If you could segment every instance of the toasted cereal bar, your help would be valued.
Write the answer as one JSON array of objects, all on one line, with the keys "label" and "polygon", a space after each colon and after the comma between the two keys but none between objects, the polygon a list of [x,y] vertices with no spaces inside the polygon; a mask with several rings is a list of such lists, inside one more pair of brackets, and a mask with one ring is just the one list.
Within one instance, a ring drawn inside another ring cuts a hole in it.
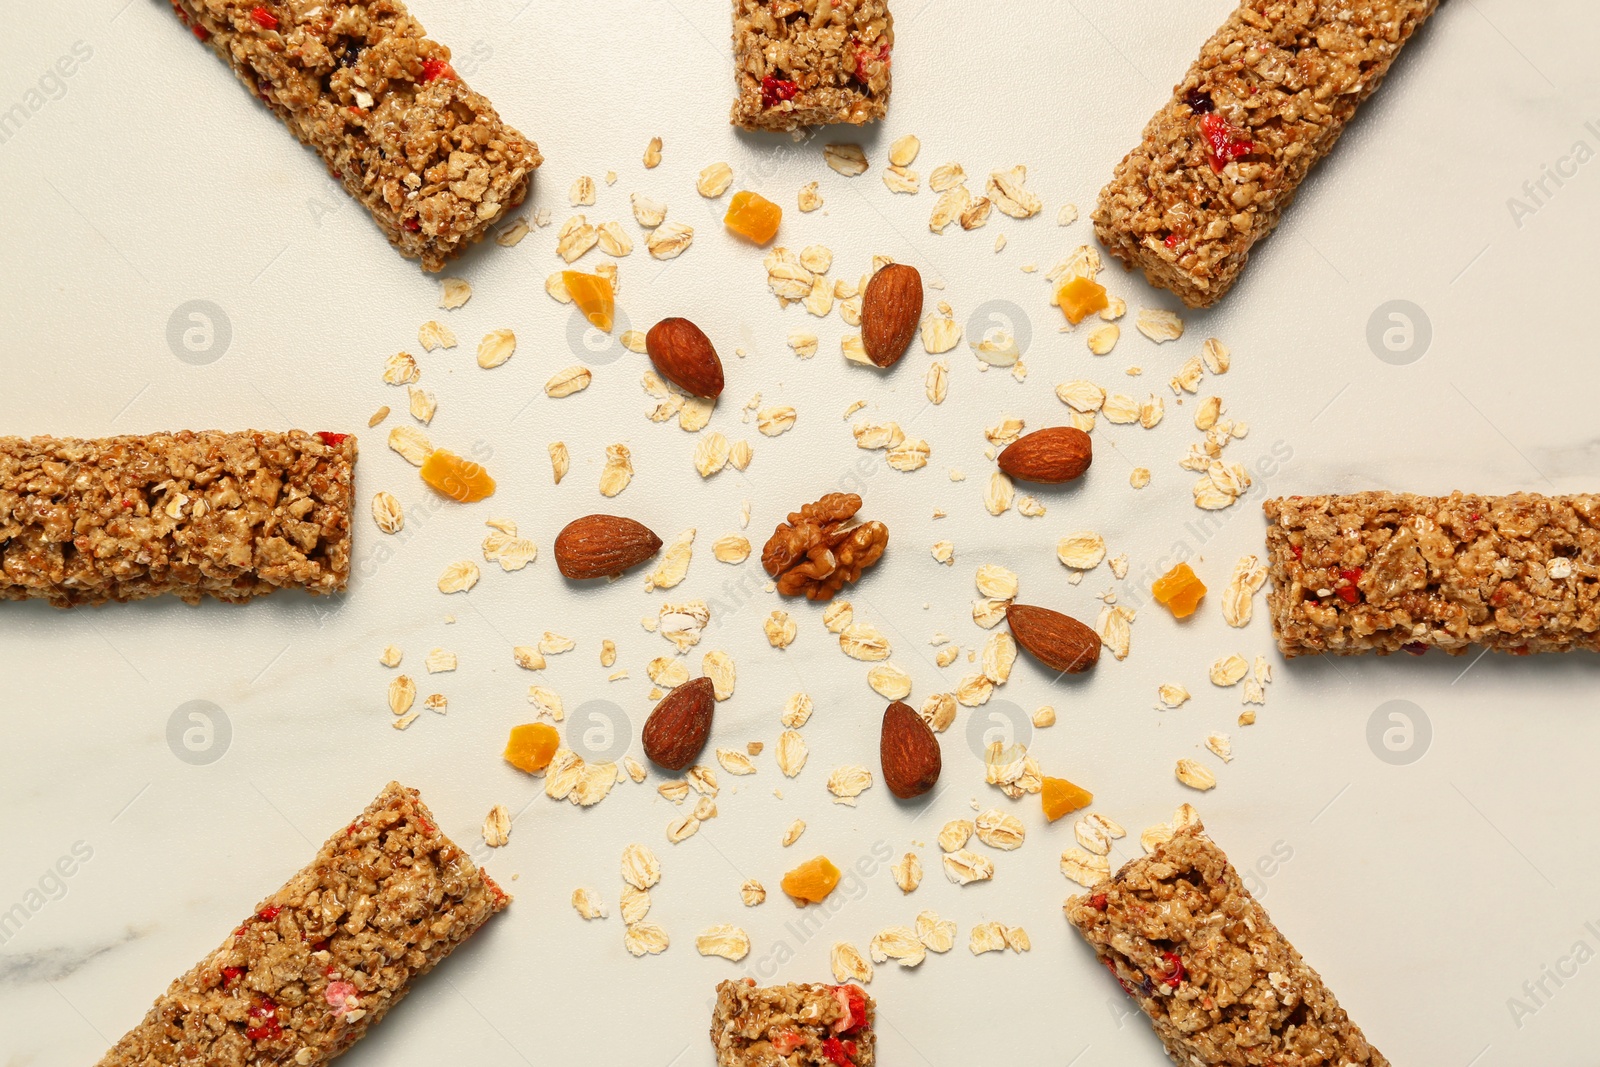
[{"label": "toasted cereal bar", "polygon": [[733,42],[738,96],[732,111],[731,123],[749,130],[788,131],[804,126],[838,123],[862,124],[884,117],[891,90],[892,19],[886,0],[734,0]]},{"label": "toasted cereal bar", "polygon": [[752,978],[719,982],[710,1035],[719,1067],[872,1067],[875,1061],[874,1002],[859,985],[793,984],[758,988]]},{"label": "toasted cereal bar", "polygon": [[1224,855],[1196,821],[1183,827],[1150,855],[1131,862],[1087,894],[1067,900],[1066,915],[1122,987],[1144,1009],[1173,1062],[1184,1067],[1386,1067],[1389,1061],[1371,1046],[1315,972],[1280,933]]},{"label": "toasted cereal bar", "polygon": [[1434,647],[1458,655],[1474,644],[1516,654],[1600,648],[1600,495],[1548,496],[1526,493],[1495,497],[1456,492],[1445,498],[1383,492],[1266,500],[1268,567],[1273,586],[1267,597],[1274,631],[1283,655],[1405,651],[1421,654]]},{"label": "toasted cereal bar", "polygon": [[1329,152],[1360,104],[1379,86],[1405,42],[1436,7],[1438,0],[1245,0],[1206,44],[1171,98],[1145,128],[1142,143],[1123,159],[1101,194],[1094,216],[1097,237],[1130,268],[1141,268],[1151,283],[1175,292],[1190,307],[1208,307],[1227,293],[1245,266],[1252,245],[1272,232],[1312,166]]},{"label": "toasted cereal bar", "polygon": [[355,437],[334,433],[187,431],[96,439],[0,437],[0,600],[46,599],[59,608],[174,594],[193,605],[205,596],[236,603],[281,588],[301,588],[315,594],[342,591],[349,575]]},{"label": "toasted cereal bar", "polygon": [[216,950],[170,986],[141,1021],[107,1052],[97,1067],[322,1065],[346,1050],[405,995],[413,979],[422,976],[510,902],[510,898],[439,830],[431,813],[414,791],[392,781],[355,821],[335,832],[309,865],[268,898]]},{"label": "toasted cereal bar", "polygon": [[450,65],[450,49],[430,39],[400,0],[322,0],[316,3],[252,3],[248,0],[171,0],[178,15],[302,141],[316,150],[351,195],[360,200],[399,251],[434,272],[523,201],[532,172],[543,161],[536,145],[502,120],[486,98],[468,88]]}]

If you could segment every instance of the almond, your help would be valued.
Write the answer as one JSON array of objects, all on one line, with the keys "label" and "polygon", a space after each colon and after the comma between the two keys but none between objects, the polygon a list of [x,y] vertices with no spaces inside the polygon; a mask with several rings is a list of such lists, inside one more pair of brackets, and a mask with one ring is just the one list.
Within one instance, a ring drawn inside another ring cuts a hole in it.
[{"label": "almond", "polygon": [[628,518],[602,514],[592,514],[572,521],[557,534],[553,549],[557,567],[566,578],[578,580],[616,576],[656,554],[662,545],[661,539],[641,523]]},{"label": "almond", "polygon": [[683,770],[690,766],[703,749],[710,731],[715,703],[713,683],[709,677],[701,677],[678,686],[659,702],[648,718],[642,732],[642,743],[646,756],[658,766],[675,771]]},{"label": "almond", "polygon": [[998,467],[1013,479],[1044,484],[1058,484],[1076,479],[1088,469],[1092,462],[1092,442],[1088,433],[1073,427],[1050,427],[1024,435],[1003,450],[998,457]]},{"label": "almond", "polygon": [[674,317],[661,320],[646,333],[646,351],[657,371],[666,379],[692,395],[709,399],[717,398],[724,389],[724,377],[722,364],[709,338],[698,326],[686,319]]},{"label": "almond", "polygon": [[931,728],[913,708],[897,700],[888,706],[883,718],[880,745],[880,757],[884,781],[892,793],[900,799],[910,799],[926,793],[934,787],[940,775],[942,760],[940,745]]},{"label": "almond", "polygon": [[1050,609],[1013,603],[1007,608],[1006,615],[1013,636],[1021,648],[1050,669],[1065,673],[1080,673],[1093,667],[1098,660],[1101,644],[1100,636],[1090,627],[1062,613]]},{"label": "almond", "polygon": [[863,297],[860,314],[863,346],[868,357],[877,367],[889,368],[902,357],[918,328],[923,309],[923,291],[920,273],[913,267],[903,264],[889,264],[878,271],[868,282]]}]

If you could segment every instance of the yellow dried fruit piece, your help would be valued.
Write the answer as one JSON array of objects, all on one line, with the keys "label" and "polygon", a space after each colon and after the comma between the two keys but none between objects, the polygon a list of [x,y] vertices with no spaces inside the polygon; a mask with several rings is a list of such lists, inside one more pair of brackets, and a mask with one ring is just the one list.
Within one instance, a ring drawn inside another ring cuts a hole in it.
[{"label": "yellow dried fruit piece", "polygon": [[778,230],[782,215],[781,207],[756,193],[748,191],[740,191],[733,196],[724,220],[725,224],[729,230],[762,246],[772,240]]},{"label": "yellow dried fruit piece", "polygon": [[614,319],[614,291],[612,281],[602,275],[571,271],[562,271],[563,283],[569,296],[591,324],[608,333],[612,330]]},{"label": "yellow dried fruit piece", "polygon": [[786,874],[782,880],[782,889],[799,906],[809,903],[819,903],[826,899],[837,886],[841,876],[839,869],[824,856],[818,856],[800,865]]},{"label": "yellow dried fruit piece", "polygon": [[1109,305],[1106,289],[1092,279],[1074,275],[1058,289],[1057,297],[1059,305],[1070,324],[1077,325],[1090,315],[1106,309]]},{"label": "yellow dried fruit piece", "polygon": [[428,456],[418,471],[423,481],[437,491],[459,502],[468,503],[479,501],[493,494],[497,485],[481,465],[443,449],[435,449]]},{"label": "yellow dried fruit piece", "polygon": [[1049,821],[1053,822],[1072,812],[1088,806],[1093,800],[1093,794],[1063,778],[1043,777],[1040,795],[1044,814]]},{"label": "yellow dried fruit piece", "polygon": [[1175,618],[1183,618],[1193,614],[1207,590],[1205,586],[1186,563],[1179,563],[1152,584],[1152,593],[1157,602],[1168,608]]},{"label": "yellow dried fruit piece", "polygon": [[544,770],[550,763],[560,744],[560,736],[555,727],[545,723],[521,724],[512,728],[503,756],[506,761],[521,770],[531,774]]}]

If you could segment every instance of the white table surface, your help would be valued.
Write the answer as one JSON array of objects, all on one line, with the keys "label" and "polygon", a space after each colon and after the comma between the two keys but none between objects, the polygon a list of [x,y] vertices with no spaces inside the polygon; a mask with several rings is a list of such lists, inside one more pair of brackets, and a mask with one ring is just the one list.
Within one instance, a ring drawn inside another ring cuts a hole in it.
[{"label": "white table surface", "polygon": [[[1225,627],[1216,598],[1240,554],[1260,551],[1265,495],[1364,488],[1583,491],[1596,489],[1594,321],[1600,134],[1592,4],[1452,0],[1425,29],[1220,309],[1187,314],[1183,340],[1157,347],[1132,329],[1137,309],[1178,305],[1115,267],[1104,276],[1131,307],[1117,351],[1096,359],[1048,305],[1042,272],[1092,236],[1087,220],[1056,226],[1063,201],[1089,212],[1098,189],[1229,5],[1224,0],[1099,4],[899,2],[892,113],[862,137],[874,169],[849,180],[823,166],[820,143],[736,134],[726,123],[731,80],[725,3],[416,2],[414,9],[479,87],[547,156],[530,202],[561,223],[573,178],[618,173],[587,216],[621,220],[637,248],[621,265],[620,311],[636,326],[686,313],[717,339],[731,380],[711,426],[756,447],[748,473],[694,474],[691,435],[644,419],[643,357],[568,344],[571,313],[544,294],[556,228],[474,251],[450,271],[476,286],[465,308],[436,310],[438,281],[392,253],[362,211],[156,0],[6,6],[0,105],[26,111],[1,144],[6,433],[92,436],[188,427],[341,429],[362,432],[355,577],[334,602],[283,594],[242,607],[157,602],[61,612],[33,603],[0,610],[0,675],[7,683],[0,789],[7,830],[0,908],[24,907],[0,948],[0,1065],[88,1063],[392,777],[420,788],[449,833],[483,853],[478,824],[495,802],[520,812],[510,843],[487,861],[517,903],[432,976],[348,1057],[348,1064],[711,1063],[705,1032],[716,980],[824,980],[830,949],[932,908],[959,924],[958,948],[911,971],[878,967],[882,1063],[1165,1063],[1158,1042],[1064,922],[1058,856],[1072,832],[984,786],[969,720],[1053,704],[1061,721],[1031,740],[1043,767],[1092,787],[1097,807],[1133,830],[1112,859],[1138,855],[1136,831],[1192,800],[1238,866],[1293,853],[1255,884],[1278,924],[1396,1064],[1587,1064],[1600,987],[1600,932],[1594,656],[1278,660],[1261,601],[1247,630]],[[1131,657],[1059,685],[1032,663],[944,736],[945,777],[931,802],[901,806],[877,783],[854,810],[828,802],[828,770],[856,760],[875,769],[880,700],[804,603],[793,648],[769,650],[760,624],[774,606],[756,561],[727,568],[708,551],[750,501],[756,549],[784,510],[854,479],[893,537],[889,556],[850,597],[890,637],[920,701],[972,668],[935,666],[927,637],[938,628],[979,647],[968,609],[978,563],[1013,566],[1026,599],[1092,618],[1107,587],[1142,605],[1149,573],[1180,548],[1214,591],[1197,619],[1180,625],[1153,604],[1138,614]],[[498,755],[535,679],[577,706],[598,699],[634,739],[650,706],[644,664],[670,647],[637,622],[662,599],[712,599],[715,621],[693,656],[720,647],[738,661],[738,692],[719,708],[714,744],[768,743],[754,778],[723,777],[719,817],[682,845],[665,842],[670,803],[630,783],[587,812],[548,800]],[[781,243],[832,247],[836,276],[856,277],[876,252],[917,265],[965,324],[989,301],[1005,301],[1031,333],[1024,385],[954,350],[948,402],[925,405],[921,345],[886,376],[841,361],[842,322],[776,306],[754,250],[726,234],[693,179],[718,159],[786,208]],[[1044,493],[1047,516],[987,515],[984,427],[1011,413],[1035,427],[1064,420],[1053,385],[1077,377],[1169,403],[1157,430],[1100,424],[1096,465],[1080,489]],[[1206,383],[1251,430],[1227,455],[1248,465],[1278,455],[1272,475],[1203,533],[1179,457],[1196,434],[1165,382],[1208,335],[1232,347],[1233,371]],[[549,555],[561,524],[598,509],[701,535],[686,583],[648,595],[638,573],[605,588],[569,587]],[[488,446],[500,491],[486,504],[438,507],[383,435],[405,421],[403,393],[378,380],[383,358],[415,351],[440,408],[429,433],[440,446]],[[919,173],[956,159],[973,179],[1024,162],[1044,214],[930,235],[933,194],[892,195],[879,180],[889,142],[920,135]],[[800,858],[897,856],[917,841],[928,876],[904,898],[883,862],[810,931],[777,886]],[[973,802],[1019,812],[1030,834],[990,883],[958,888],[941,877],[935,835]],[[633,840],[654,846],[665,868],[651,915],[674,939],[662,957],[629,958],[616,912],[619,850]],[[512,517],[542,550],[536,564],[447,598],[433,588],[445,563],[475,556],[489,516]],[[854,397],[933,444],[928,468],[900,475],[856,448],[840,411]],[[1236,728],[1239,694],[1207,683],[1207,664],[1233,651],[1269,655],[1277,672],[1256,726]],[[1411,301],[1432,325],[1421,358],[1386,363],[1367,344],[1368,318],[1389,300]],[[450,711],[392,731],[378,651],[392,641],[423,691],[447,694]],[[637,190],[697,229],[693,248],[668,265],[649,259],[627,205]],[[1126,583],[1099,568],[1074,588],[1052,554],[1058,536],[1093,528],[1133,564]],[[807,770],[785,781],[771,757],[784,698],[802,687],[816,699]],[[209,362],[177,358],[168,319],[196,299],[222,309],[231,337]],[[167,737],[196,699],[220,708],[230,736],[212,763],[186,762]],[[1428,731],[1397,757],[1367,740],[1387,701],[1408,701]],[[741,966],[695,954],[694,935],[718,921],[745,926],[756,947]],[[536,679],[512,664],[509,650],[550,629],[579,642]],[[1027,928],[1032,952],[972,957],[967,932],[989,919]],[[796,429],[770,441],[739,417],[753,393],[799,410]],[[614,502],[595,493],[605,444],[628,443],[638,475]],[[383,539],[365,513],[380,488],[414,508],[404,539]],[[517,331],[518,355],[494,372],[473,365],[476,338],[502,326]],[[594,386],[559,402],[540,391],[554,369],[591,361]],[[1507,204],[1550,166],[1572,174],[1518,220]],[[421,354],[416,326],[437,315],[462,338],[455,351]],[[1221,784],[1201,797],[1173,779],[1178,756],[1206,762]],[[612,917],[585,924],[567,902],[580,884],[604,895]],[[573,449],[569,480],[552,488],[545,446],[559,437]],[[1196,694],[1180,711],[1154,711],[1156,685],[1174,680]],[[803,363],[783,343],[790,329],[815,329],[823,350]],[[436,645],[459,653],[457,673],[427,677],[421,660]],[[596,651],[609,636],[631,677],[607,684]],[[797,187],[816,178],[827,205],[815,215],[794,211]],[[1225,767],[1201,746],[1214,729],[1232,734],[1236,758]],[[738,903],[744,877],[769,887],[760,909]],[[650,135],[666,141],[659,170],[639,163]],[[935,564],[929,544],[955,541],[955,567]],[[787,851],[778,839],[797,816],[811,828]],[[1140,493],[1126,483],[1136,463],[1155,473]],[[397,412],[375,432],[364,421],[385,402]],[[40,78],[77,49],[70,78]]]}]

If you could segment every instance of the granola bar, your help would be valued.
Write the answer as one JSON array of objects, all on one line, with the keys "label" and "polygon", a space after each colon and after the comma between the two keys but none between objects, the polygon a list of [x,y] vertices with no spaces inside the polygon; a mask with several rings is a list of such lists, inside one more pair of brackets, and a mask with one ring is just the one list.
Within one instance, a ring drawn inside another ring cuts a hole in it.
[{"label": "granola bar", "polygon": [[1130,268],[1140,268],[1151,283],[1175,292],[1190,307],[1209,307],[1229,290],[1243,270],[1252,246],[1273,231],[1313,164],[1328,154],[1359,106],[1382,81],[1404,44],[1437,7],[1435,0],[1246,0],[1207,42],[1170,100],[1145,127],[1142,143],[1123,159],[1101,194],[1094,216],[1097,237]]},{"label": "granola bar", "polygon": [[1207,838],[1197,820],[1183,827],[1150,855],[1131,862],[1087,894],[1067,900],[1066,915],[1122,987],[1145,1011],[1173,1062],[1188,1067],[1387,1067],[1388,1060],[1370,1045],[1320,978],[1272,923],[1220,849]]},{"label": "granola bar", "polygon": [[206,596],[235,603],[282,588],[301,588],[318,595],[344,589],[349,573],[355,437],[333,433],[186,431],[96,439],[0,437],[0,600],[45,599],[59,608],[174,594],[192,604]]},{"label": "granola bar", "polygon": [[536,145],[502,121],[488,100],[466,86],[450,64],[450,49],[430,39],[400,0],[323,0],[314,4],[279,2],[255,5],[248,0],[171,0],[178,15],[304,143],[315,149],[351,195],[363,203],[394,246],[434,272],[523,201],[532,172],[543,161]]},{"label": "granola bar", "polygon": [[1434,647],[1458,655],[1474,644],[1516,654],[1600,648],[1600,598],[1593,580],[1600,575],[1600,495],[1548,496],[1526,493],[1498,497],[1456,492],[1445,498],[1385,492],[1354,493],[1266,500],[1268,568],[1273,587],[1267,596],[1274,632],[1283,655],[1405,651],[1421,654]]},{"label": "granola bar", "polygon": [[875,1060],[874,1001],[860,986],[792,983],[780,986],[757,987],[753,978],[726,980],[718,984],[710,1034],[719,1067],[873,1067]]},{"label": "granola bar", "polygon": [[892,18],[886,0],[734,0],[733,42],[738,96],[732,111],[731,123],[749,130],[790,131],[805,126],[837,123],[862,124],[885,117],[891,87]]},{"label": "granola bar", "polygon": [[210,955],[173,983],[142,1020],[108,1051],[97,1067],[147,1067],[203,1064],[214,1067],[325,1064],[355,1043],[408,992],[411,982],[427,972],[509,903],[510,898],[442,833],[416,791],[391,781],[357,819],[338,830],[309,864],[266,900]]}]

